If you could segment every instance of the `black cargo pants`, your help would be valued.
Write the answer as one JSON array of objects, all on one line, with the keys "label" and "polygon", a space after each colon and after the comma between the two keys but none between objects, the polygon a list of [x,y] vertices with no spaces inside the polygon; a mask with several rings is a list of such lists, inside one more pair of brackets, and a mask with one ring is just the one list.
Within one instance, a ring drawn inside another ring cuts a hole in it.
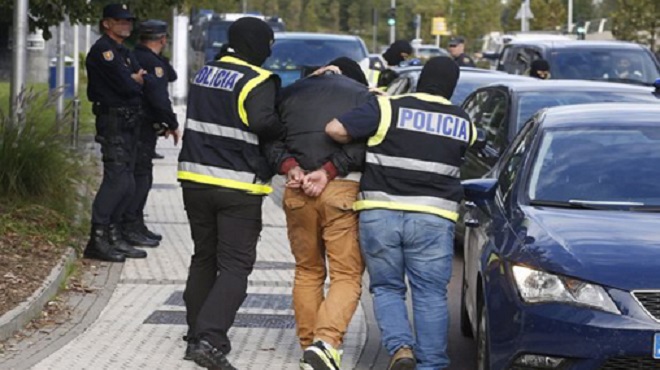
[{"label": "black cargo pants", "polygon": [[188,278],[184,294],[187,312],[188,338],[205,339],[225,354],[230,352],[231,346],[227,333],[233,324],[238,310],[246,297],[248,279],[256,260],[256,247],[262,227],[262,196],[250,195],[245,192],[221,188],[190,188],[184,186],[183,191],[184,206],[189,220],[194,246],[194,254],[191,259]]},{"label": "black cargo pants", "polygon": [[96,117],[96,140],[101,146],[103,166],[103,175],[102,182],[92,205],[92,225],[107,225],[121,222],[125,210],[132,200],[131,196],[135,190],[134,169],[137,150],[137,138],[139,131],[140,108],[111,108],[101,109],[95,105],[94,110]]},{"label": "black cargo pants", "polygon": [[136,159],[134,171],[135,190],[131,200],[127,207],[124,216],[123,222],[127,224],[140,223],[144,223],[144,210],[148,197],[148,195],[153,183],[153,157],[157,142],[157,134],[153,129],[151,124],[147,121],[142,121],[138,141]]}]

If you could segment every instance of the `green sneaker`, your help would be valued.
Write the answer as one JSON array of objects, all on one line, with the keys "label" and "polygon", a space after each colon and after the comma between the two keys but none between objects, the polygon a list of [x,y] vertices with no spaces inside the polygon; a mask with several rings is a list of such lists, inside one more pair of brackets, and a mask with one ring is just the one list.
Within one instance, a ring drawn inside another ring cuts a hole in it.
[{"label": "green sneaker", "polygon": [[304,362],[312,366],[313,370],[340,370],[341,358],[341,352],[325,344],[321,341],[317,341],[311,346],[305,349],[303,356]]}]

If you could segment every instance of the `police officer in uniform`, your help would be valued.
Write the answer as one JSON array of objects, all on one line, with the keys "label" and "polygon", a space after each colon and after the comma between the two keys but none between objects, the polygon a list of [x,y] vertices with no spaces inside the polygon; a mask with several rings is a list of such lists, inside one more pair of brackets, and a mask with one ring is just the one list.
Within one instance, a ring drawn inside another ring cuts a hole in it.
[{"label": "police officer in uniform", "polygon": [[474,61],[464,52],[465,48],[465,40],[461,37],[455,37],[449,40],[449,51],[451,55],[459,66],[471,67],[475,67]]},{"label": "police officer in uniform", "polygon": [[145,81],[143,91],[143,105],[144,115],[141,123],[135,171],[135,179],[136,189],[131,202],[124,216],[122,231],[125,239],[133,245],[153,247],[158,246],[162,236],[149,230],[144,223],[144,209],[153,180],[153,159],[158,135],[172,135],[176,146],[180,136],[178,121],[168,94],[168,83],[175,81],[178,76],[167,59],[160,54],[167,44],[167,23],[159,20],[149,20],[141,23],[138,29],[140,42],[135,48],[134,53],[140,65],[147,73],[144,77]]},{"label": "police officer in uniform", "polygon": [[[359,211],[361,249],[370,275],[370,290],[373,296],[375,315],[382,332],[383,344],[392,357],[389,369],[413,370],[419,364],[420,368],[437,369],[447,368],[449,362],[446,352],[448,323],[447,288],[451,275],[455,223],[458,218],[458,207],[463,195],[460,179],[460,170],[466,150],[476,140],[476,129],[462,109],[449,103],[460,73],[456,63],[449,57],[435,57],[426,63],[421,73],[416,93],[393,97],[381,97],[330,122],[326,127],[326,133],[340,143],[368,138],[365,171],[361,179],[359,197],[353,208]],[[412,291],[415,336],[408,320],[405,298],[406,285],[404,275],[408,277]]]},{"label": "police officer in uniform", "polygon": [[132,52],[121,44],[130,35],[134,18],[125,4],[111,4],[104,7],[100,28],[103,35],[91,48],[86,59],[86,67],[88,75],[88,98],[93,104],[93,112],[96,117],[96,140],[101,146],[103,165],[103,180],[94,200],[92,211],[92,229],[91,236],[84,253],[85,257],[114,262],[122,262],[126,258],[144,258],[148,254],[144,251],[134,248],[123,239],[119,225],[125,210],[131,200],[135,187],[133,172],[136,154],[143,80],[144,73]]},{"label": "police officer in uniform", "polygon": [[251,16],[234,21],[228,30],[228,49],[218,60],[207,63],[193,78],[189,91],[185,131],[179,159],[178,177],[183,189],[183,200],[190,224],[194,247],[184,298],[186,304],[188,328],[186,358],[194,360],[200,366],[221,369],[235,369],[225,357],[232,348],[227,333],[234,321],[236,313],[246,296],[248,278],[256,260],[256,246],[262,227],[262,198],[272,191],[268,183],[273,174],[271,168],[276,168],[261,154],[268,151],[266,141],[283,140],[285,132],[275,108],[276,96],[280,83],[277,76],[260,67],[270,54],[274,38],[273,29],[265,22]]}]

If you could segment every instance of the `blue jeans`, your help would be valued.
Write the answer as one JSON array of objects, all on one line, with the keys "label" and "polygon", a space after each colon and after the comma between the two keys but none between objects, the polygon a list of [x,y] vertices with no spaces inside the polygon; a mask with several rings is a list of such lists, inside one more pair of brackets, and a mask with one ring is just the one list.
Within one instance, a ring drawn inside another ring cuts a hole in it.
[{"label": "blue jeans", "polygon": [[[453,251],[454,223],[441,217],[429,214],[378,209],[362,211],[359,218],[360,240],[361,247],[370,278],[370,291],[373,297],[375,314],[382,336],[383,344],[391,356],[404,345],[413,348],[418,362],[417,370],[436,370],[446,368],[450,362],[446,352],[448,327],[447,286],[451,277]],[[404,274],[408,279],[412,293],[415,340],[408,317],[405,301],[407,289]]]}]

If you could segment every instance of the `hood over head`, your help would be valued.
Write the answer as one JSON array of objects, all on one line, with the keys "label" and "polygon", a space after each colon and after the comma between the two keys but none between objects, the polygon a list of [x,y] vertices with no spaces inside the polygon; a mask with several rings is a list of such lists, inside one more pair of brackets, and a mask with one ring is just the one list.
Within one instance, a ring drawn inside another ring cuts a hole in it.
[{"label": "hood over head", "polygon": [[530,76],[535,77],[540,77],[538,74],[539,71],[544,71],[548,72],[550,71],[550,67],[549,62],[543,59],[537,59],[539,60],[535,60],[531,63],[530,70]]},{"label": "hood over head", "polygon": [[401,53],[405,53],[409,55],[413,54],[413,49],[411,45],[408,41],[404,40],[397,40],[383,53],[383,57],[390,66],[396,66],[405,60],[401,55]]},{"label": "hood over head", "polygon": [[430,58],[423,68],[418,81],[417,88],[417,92],[426,93],[443,97],[447,99],[451,99],[455,89],[460,73],[460,69],[456,62],[450,58],[445,56]]},{"label": "hood over head", "polygon": [[253,65],[261,66],[271,54],[271,49],[274,38],[274,33],[271,27],[265,22],[259,19],[252,17],[245,17],[237,20],[231,24],[228,30],[228,42],[229,46],[238,57]]},{"label": "hood over head", "polygon": [[339,57],[328,64],[338,67],[342,72],[342,74],[368,87],[368,83],[364,74],[364,73],[358,63],[351,59],[347,57]]}]

